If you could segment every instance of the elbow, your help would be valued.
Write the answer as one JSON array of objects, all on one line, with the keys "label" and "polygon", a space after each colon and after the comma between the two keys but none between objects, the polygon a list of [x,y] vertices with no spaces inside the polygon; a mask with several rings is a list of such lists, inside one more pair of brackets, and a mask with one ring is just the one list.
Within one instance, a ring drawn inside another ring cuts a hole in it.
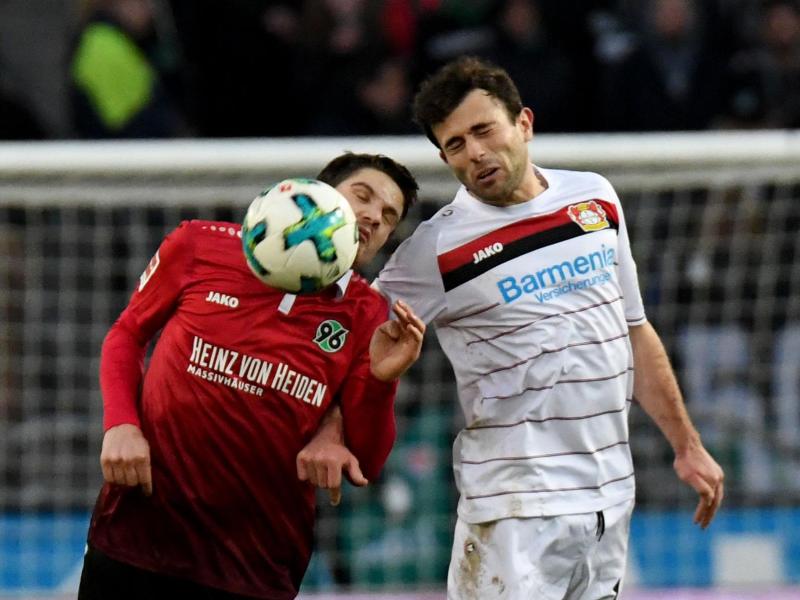
[{"label": "elbow", "polygon": [[347,440],[347,445],[359,461],[359,465],[364,476],[370,481],[376,480],[384,467],[396,439],[396,426],[393,418],[390,426],[386,427],[376,435],[358,439]]}]

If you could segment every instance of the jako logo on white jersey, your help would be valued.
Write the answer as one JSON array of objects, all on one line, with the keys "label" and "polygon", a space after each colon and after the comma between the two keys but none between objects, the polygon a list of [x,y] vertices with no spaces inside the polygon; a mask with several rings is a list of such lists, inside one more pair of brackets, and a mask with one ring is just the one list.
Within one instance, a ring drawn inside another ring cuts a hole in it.
[{"label": "jako logo on white jersey", "polygon": [[232,308],[237,308],[239,304],[238,298],[224,294],[218,292],[210,291],[205,299],[208,302],[218,304]]},{"label": "jako logo on white jersey", "polygon": [[502,252],[503,248],[504,248],[503,244],[499,242],[496,242],[486,247],[481,249],[477,252],[473,254],[473,264],[476,264],[489,257]]},{"label": "jako logo on white jersey", "polygon": [[[496,283],[505,302],[509,303],[515,301],[524,294],[533,294],[539,302],[545,302],[563,294],[596,285],[601,285],[611,280],[611,274],[607,269],[613,268],[615,263],[615,250],[602,245],[601,250],[578,256],[573,259],[554,264],[532,273],[525,274],[518,277],[512,276],[506,277]],[[589,277],[572,281],[579,275],[586,275],[592,271],[602,271]]]}]

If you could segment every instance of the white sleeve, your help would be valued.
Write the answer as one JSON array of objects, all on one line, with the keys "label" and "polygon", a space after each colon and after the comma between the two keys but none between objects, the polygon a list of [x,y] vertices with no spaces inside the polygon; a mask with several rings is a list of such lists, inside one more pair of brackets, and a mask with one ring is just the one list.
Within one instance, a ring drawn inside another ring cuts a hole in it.
[{"label": "white sleeve", "polygon": [[429,323],[437,318],[446,308],[445,293],[437,258],[437,230],[424,222],[417,229],[412,236],[403,242],[396,250],[378,276],[373,285],[393,303],[399,299],[407,303],[424,322]]},{"label": "white sleeve", "polygon": [[638,281],[637,267],[632,254],[624,215],[621,203],[614,191],[613,196],[616,201],[619,221],[618,238],[618,258],[617,273],[624,298],[625,314],[626,320],[629,326],[641,325],[647,321]]}]

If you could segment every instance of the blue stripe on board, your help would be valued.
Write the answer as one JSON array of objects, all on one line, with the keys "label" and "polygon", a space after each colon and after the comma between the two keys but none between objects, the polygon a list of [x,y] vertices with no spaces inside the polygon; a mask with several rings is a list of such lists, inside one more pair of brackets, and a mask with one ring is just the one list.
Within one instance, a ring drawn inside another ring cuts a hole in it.
[{"label": "blue stripe on board", "polygon": [[[631,557],[638,579],[638,588],[693,587],[707,587],[713,585],[713,546],[717,536],[744,534],[765,536],[775,541],[781,551],[784,580],[782,584],[800,584],[800,508],[731,509],[722,511],[708,530],[702,531],[692,523],[692,511],[661,511],[637,508],[632,522],[630,542]],[[52,593],[80,568],[89,519],[89,514],[45,514],[0,515],[0,594],[20,594],[25,592]]]},{"label": "blue stripe on board", "polygon": [[90,515],[82,513],[72,514],[0,515],[0,591],[7,592],[27,590],[55,590],[80,564],[84,550]]}]

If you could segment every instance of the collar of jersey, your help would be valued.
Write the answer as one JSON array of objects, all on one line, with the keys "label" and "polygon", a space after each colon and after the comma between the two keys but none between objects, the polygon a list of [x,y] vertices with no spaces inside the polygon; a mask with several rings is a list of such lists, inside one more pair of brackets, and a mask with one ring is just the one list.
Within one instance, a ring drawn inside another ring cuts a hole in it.
[{"label": "collar of jersey", "polygon": [[[336,288],[334,293],[336,298],[339,299],[343,297],[352,278],[354,270],[350,269],[340,279],[335,282]],[[285,293],[279,305],[278,310],[285,315],[289,314],[297,297],[296,294],[289,293]]]},{"label": "collar of jersey", "polygon": [[454,199],[456,202],[466,204],[480,211],[484,211],[493,214],[526,214],[532,212],[540,212],[542,205],[541,198],[547,195],[554,187],[556,183],[554,175],[539,167],[534,164],[534,168],[545,176],[549,185],[544,191],[534,198],[518,204],[507,206],[497,206],[490,204],[484,202],[474,195],[462,184],[458,190]]},{"label": "collar of jersey", "polygon": [[344,296],[346,292],[353,275],[353,271],[354,270],[350,269],[338,280],[335,283],[337,287],[336,297],[340,298]]}]

